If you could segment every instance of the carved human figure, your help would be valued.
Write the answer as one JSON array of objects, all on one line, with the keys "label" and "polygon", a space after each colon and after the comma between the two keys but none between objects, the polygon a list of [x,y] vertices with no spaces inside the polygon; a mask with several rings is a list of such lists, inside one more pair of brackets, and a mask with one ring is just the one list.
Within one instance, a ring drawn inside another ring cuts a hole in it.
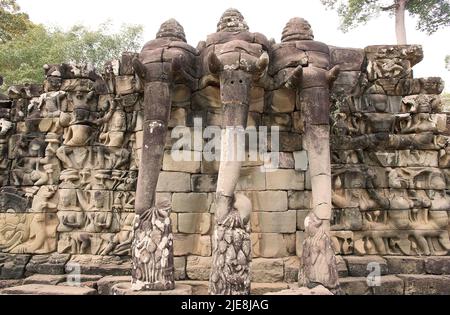
[{"label": "carved human figure", "polygon": [[100,143],[106,146],[112,147],[116,147],[121,148],[124,143],[124,138],[126,130],[126,115],[122,108],[118,107],[118,100],[112,100],[114,101],[109,101],[105,104],[104,115],[102,118],[98,119],[97,124],[100,125],[100,133],[99,137]]},{"label": "carved human figure", "polygon": [[64,145],[71,146],[84,146],[88,145],[93,136],[93,128],[94,122],[90,117],[91,115],[89,102],[94,98],[95,94],[94,92],[84,93],[86,92],[77,91],[71,98],[73,105],[73,112],[71,113],[66,112],[68,108],[62,108],[63,112],[60,114],[59,123],[64,128]]}]

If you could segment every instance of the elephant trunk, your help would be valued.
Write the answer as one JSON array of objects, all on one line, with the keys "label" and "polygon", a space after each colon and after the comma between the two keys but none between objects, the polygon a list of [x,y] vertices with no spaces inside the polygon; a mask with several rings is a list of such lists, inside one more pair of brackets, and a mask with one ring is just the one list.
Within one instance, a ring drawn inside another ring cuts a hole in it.
[{"label": "elephant trunk", "polygon": [[170,118],[171,102],[170,83],[156,81],[156,82],[147,82],[145,86],[144,102],[145,106],[144,113],[142,155],[140,162],[140,169],[138,181],[139,183],[136,195],[136,213],[140,215],[155,205],[155,198],[157,185],[162,163],[169,119]]},{"label": "elephant trunk", "polygon": [[240,171],[245,151],[245,131],[247,123],[249,108],[251,84],[251,75],[242,71],[236,71],[230,72],[224,71],[221,76],[221,99],[223,106],[222,135],[221,146],[221,159],[217,187],[216,210],[216,216],[217,222],[221,222],[229,213],[233,208],[235,190],[240,176]]}]

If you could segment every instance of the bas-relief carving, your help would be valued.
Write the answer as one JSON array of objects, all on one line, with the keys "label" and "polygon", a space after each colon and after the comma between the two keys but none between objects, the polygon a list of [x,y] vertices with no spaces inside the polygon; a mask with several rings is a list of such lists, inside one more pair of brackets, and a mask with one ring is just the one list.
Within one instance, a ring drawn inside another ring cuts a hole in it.
[{"label": "bas-relief carving", "polygon": [[56,239],[57,237],[56,228],[58,224],[58,220],[55,213],[0,213],[0,247],[2,251],[15,254],[44,254],[56,251]]},{"label": "bas-relief carving", "polygon": [[[178,25],[172,21],[164,24],[156,41],[143,50],[144,68],[137,65],[138,77],[131,67],[131,60],[138,55],[109,64],[103,79],[90,68],[77,65],[50,65],[45,68],[47,76],[43,91],[39,86],[18,86],[10,89],[8,102],[0,103],[0,181],[6,186],[0,192],[0,251],[31,254],[55,252],[88,255],[131,255],[136,204],[137,171],[143,159],[144,135],[147,120],[143,113],[147,105],[142,93],[145,84],[155,79],[153,66],[160,64],[164,71],[174,70],[171,106],[188,106],[192,102],[193,110],[208,110],[215,115],[214,125],[234,115],[220,115],[222,105],[219,85],[225,92],[240,70],[245,88],[252,84],[250,96],[239,99],[244,108],[258,113],[264,123],[275,122],[290,130],[292,126],[284,120],[277,122],[273,113],[282,112],[277,117],[290,118],[290,113],[295,110],[293,126],[304,135],[308,133],[307,123],[329,124],[328,110],[318,112],[314,106],[329,98],[320,78],[327,72],[327,83],[339,74],[331,70],[335,64],[327,46],[314,41],[310,26],[293,19],[284,30],[282,43],[269,42],[259,33],[249,33],[241,15],[230,9],[219,24],[218,32],[199,45],[199,52],[187,45]],[[329,233],[319,233],[316,224],[309,226],[305,240],[307,251],[317,250],[317,263],[307,263],[303,268],[305,283],[314,282],[318,273],[333,275],[332,264],[323,269],[330,256],[330,244],[336,254],[423,255],[446,255],[449,248],[447,211],[450,207],[450,198],[446,190],[450,188],[447,117],[440,113],[442,105],[439,96],[444,84],[440,78],[412,79],[412,67],[424,57],[420,46],[371,46],[362,55],[368,61],[355,66],[351,77],[345,72],[338,80],[339,87],[356,83],[342,101],[341,107],[332,114],[332,202],[335,209]],[[216,227],[211,292],[226,294],[245,294],[249,292],[250,247],[245,245],[250,236],[245,214],[245,202],[225,204],[230,213]],[[163,264],[166,274],[151,259],[162,262],[150,243],[134,253],[139,270],[134,277],[142,280],[137,289],[171,289],[170,252]],[[165,274],[168,285],[163,288],[151,284]],[[248,93],[229,88],[226,94],[239,97]],[[174,59],[174,55],[187,53],[182,67]],[[253,98],[256,90],[271,94],[270,99],[265,95]],[[298,86],[297,100],[280,101],[283,97],[292,98]],[[267,71],[259,72],[257,67],[269,62]],[[256,69],[257,80],[245,76]],[[221,173],[234,174],[239,167],[228,173],[226,165]],[[308,149],[308,139],[305,135],[303,145]],[[139,255],[146,248],[151,255]],[[230,70],[230,76],[223,75],[224,70]]]}]

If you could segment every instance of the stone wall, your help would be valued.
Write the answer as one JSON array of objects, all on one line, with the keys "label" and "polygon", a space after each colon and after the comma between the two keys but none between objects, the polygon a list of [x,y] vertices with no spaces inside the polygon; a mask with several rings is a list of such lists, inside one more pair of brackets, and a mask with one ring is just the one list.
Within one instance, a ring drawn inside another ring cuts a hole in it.
[{"label": "stone wall", "polygon": [[[128,271],[134,214],[134,201],[142,136],[142,86],[132,67],[133,54],[125,53],[121,59],[107,64],[101,76],[87,66],[49,65],[45,67],[47,78],[43,85],[13,86],[8,91],[8,98],[0,99],[1,134],[0,193],[0,263],[12,262],[27,264],[32,254],[33,265],[56,265],[69,260],[92,266],[122,266]],[[333,202],[334,206],[332,237],[337,253],[343,255],[447,255],[449,247],[449,230],[448,213],[450,202],[446,190],[450,185],[449,173],[447,115],[440,112],[439,95],[444,87],[440,78],[414,79],[411,68],[423,58],[420,46],[371,46],[364,50],[330,47],[332,63],[341,67],[341,73],[334,87],[332,121]],[[302,145],[303,121],[300,103],[309,101],[296,96],[296,92],[285,88],[269,91],[255,86],[252,92],[249,119],[249,126],[276,126],[280,128],[279,169],[268,169],[263,157],[245,162],[238,188],[251,199],[253,207],[252,219],[253,271],[265,278],[252,280],[259,282],[295,281],[304,235],[304,220],[311,206],[311,187],[308,170],[308,156]],[[177,139],[168,138],[156,198],[171,200],[177,275],[179,279],[208,280],[212,247],[211,240],[218,162],[199,161],[175,161],[170,151]],[[212,85],[192,92],[191,87],[177,85],[174,94],[170,128],[178,133],[188,129],[192,136],[202,134],[206,126],[221,126],[220,90]],[[200,156],[206,141],[185,141],[184,149],[187,156]],[[202,118],[203,126],[196,129],[195,118]]]}]

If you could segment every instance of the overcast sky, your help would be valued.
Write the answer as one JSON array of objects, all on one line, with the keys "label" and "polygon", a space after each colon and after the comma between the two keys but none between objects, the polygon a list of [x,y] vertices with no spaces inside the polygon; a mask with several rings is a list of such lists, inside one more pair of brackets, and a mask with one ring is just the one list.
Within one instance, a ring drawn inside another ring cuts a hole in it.
[{"label": "overcast sky", "polygon": [[[161,23],[170,18],[174,18],[182,24],[185,30],[188,42],[195,47],[199,41],[205,40],[207,35],[215,32],[217,23],[225,9],[232,7],[237,8],[244,15],[251,31],[263,33],[269,38],[273,38],[279,43],[282,30],[289,19],[296,16],[302,17],[309,21],[313,28],[316,40],[335,46],[362,48],[369,45],[382,44],[396,44],[395,38],[394,19],[385,15],[373,20],[366,25],[344,34],[338,28],[339,20],[335,11],[326,11],[319,0],[199,0],[161,0],[155,1],[141,0],[17,0],[23,10],[29,14],[32,22],[69,27],[74,24],[79,23],[95,28],[99,24],[109,19],[118,27],[123,23],[134,24],[142,24],[145,30],[144,35],[144,40],[150,40],[154,38]],[[443,29],[430,36],[419,32],[415,28],[416,22],[408,17],[407,22],[408,43],[423,44],[425,59],[414,68],[415,77],[440,76],[447,82],[445,91],[450,92],[450,72],[445,69],[444,59],[446,55],[450,53],[450,28]]]}]

